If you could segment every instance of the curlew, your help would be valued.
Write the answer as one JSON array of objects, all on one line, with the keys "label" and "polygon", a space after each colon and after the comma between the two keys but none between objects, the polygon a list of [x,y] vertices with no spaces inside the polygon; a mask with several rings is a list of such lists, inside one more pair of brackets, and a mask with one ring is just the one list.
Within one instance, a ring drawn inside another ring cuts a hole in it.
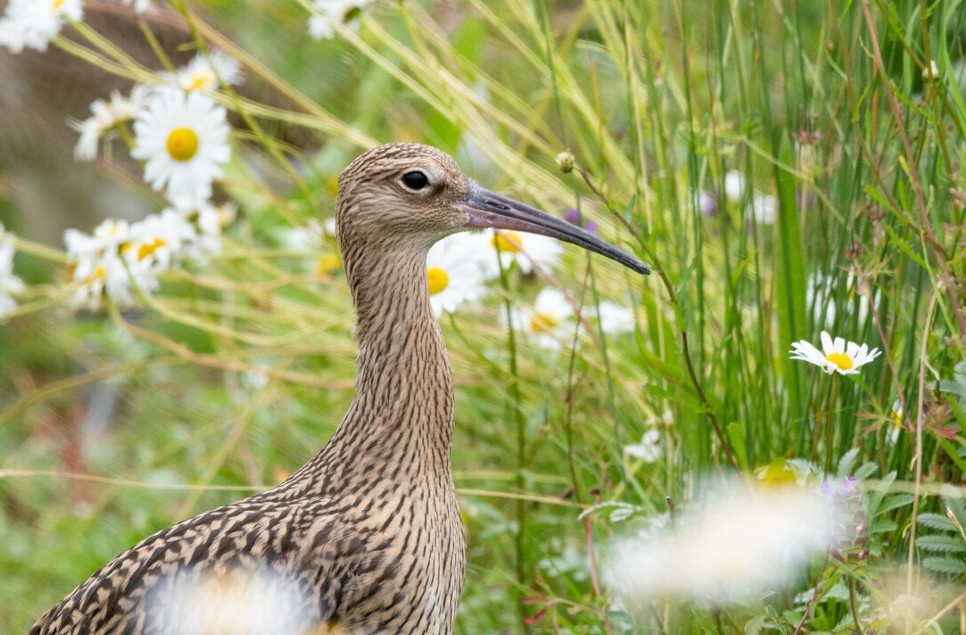
[{"label": "curlew", "polygon": [[340,176],[337,209],[338,239],[357,317],[358,371],[354,398],[339,427],[321,452],[279,486],[183,521],[146,538],[105,565],[35,623],[30,634],[165,633],[240,633],[451,634],[463,581],[465,542],[450,466],[454,405],[452,375],[446,349],[429,301],[425,260],[431,244],[452,233],[479,228],[500,228],[548,235],[601,254],[643,274],[650,272],[645,264],[578,227],[471,183],[449,156],[429,146],[396,143],[377,147],[354,160]]}]

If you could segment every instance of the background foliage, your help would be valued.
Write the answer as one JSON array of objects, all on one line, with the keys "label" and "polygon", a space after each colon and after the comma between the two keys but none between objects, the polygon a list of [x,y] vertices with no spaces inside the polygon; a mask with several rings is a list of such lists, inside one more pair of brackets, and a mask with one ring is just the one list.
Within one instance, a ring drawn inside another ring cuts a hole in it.
[{"label": "background foliage", "polygon": [[[385,2],[365,7],[358,32],[340,25],[336,39],[316,42],[306,36],[307,2],[175,2],[187,50],[204,43],[238,57],[249,76],[244,90],[226,102],[245,122],[224,189],[241,207],[220,258],[170,274],[139,311],[70,317],[63,305],[61,262],[39,242],[22,241],[16,267],[32,285],[19,313],[0,328],[0,631],[17,632],[117,552],[171,522],[278,482],[321,448],[350,401],[354,371],[351,305],[343,277],[314,274],[318,254],[336,251],[330,238],[309,254],[285,243],[287,230],[333,213],[334,180],[348,161],[370,144],[390,140],[424,141],[451,152],[481,184],[559,213],[573,206],[598,223],[602,234],[636,252],[657,271],[647,280],[569,248],[560,267],[525,277],[512,268],[485,303],[442,319],[459,387],[454,463],[468,535],[469,563],[458,632],[794,631],[849,630],[857,616],[869,630],[956,632],[964,611],[963,471],[966,466],[966,298],[963,52],[966,15],[958,2],[559,1]],[[858,476],[866,524],[853,558],[825,559],[789,590],[737,608],[669,600],[638,611],[609,592],[600,565],[609,538],[661,517],[695,497],[703,475],[732,470],[768,481],[794,480],[805,463],[810,475]],[[635,332],[613,336],[595,328],[553,353],[500,326],[505,306],[529,302],[545,283],[560,287],[587,308],[607,298],[635,307]],[[824,330],[885,351],[856,377],[830,377],[787,356],[791,343]],[[7,227],[32,235],[9,178],[0,215]],[[661,457],[650,463],[625,452],[649,430],[659,430]],[[111,60],[108,45],[71,35],[79,47]],[[571,150],[578,170],[562,175],[553,157]],[[146,187],[121,179],[147,205],[157,205]],[[745,179],[738,196],[728,194],[731,170]],[[122,65],[118,72],[139,80],[145,69]],[[60,116],[86,117],[86,102]],[[44,133],[28,116],[14,125]],[[919,592],[935,600],[917,606]]]}]

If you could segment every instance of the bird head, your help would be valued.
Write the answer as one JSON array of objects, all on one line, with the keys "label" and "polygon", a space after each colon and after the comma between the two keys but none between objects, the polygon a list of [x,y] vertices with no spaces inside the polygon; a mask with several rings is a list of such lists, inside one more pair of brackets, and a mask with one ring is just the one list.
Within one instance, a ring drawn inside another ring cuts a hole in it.
[{"label": "bird head", "polygon": [[650,273],[647,265],[579,227],[559,218],[479,186],[465,176],[452,158],[436,148],[414,143],[391,143],[374,148],[355,159],[340,176],[336,218],[340,247],[345,255],[352,246],[377,240],[387,247],[396,242],[427,249],[436,241],[458,231],[491,228],[541,234],[574,244],[614,260],[639,273]]}]

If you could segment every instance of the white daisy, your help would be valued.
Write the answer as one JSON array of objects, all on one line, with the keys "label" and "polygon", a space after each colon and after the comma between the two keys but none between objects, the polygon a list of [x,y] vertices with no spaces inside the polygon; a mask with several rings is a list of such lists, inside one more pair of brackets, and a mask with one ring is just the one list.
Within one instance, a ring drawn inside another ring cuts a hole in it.
[{"label": "white daisy", "polygon": [[72,268],[72,278],[76,286],[70,305],[76,310],[83,309],[94,311],[98,310],[104,293],[110,294],[120,308],[127,306],[133,301],[129,289],[129,276],[120,255],[121,248],[130,238],[130,225],[124,220],[107,219],[99,225],[91,235],[72,229],[67,230],[64,237],[69,262]]},{"label": "white daisy", "polygon": [[130,239],[122,246],[122,254],[131,270],[146,269],[154,273],[160,273],[170,268],[179,259],[185,255],[185,249],[197,243],[198,235],[195,227],[178,211],[168,208],[157,214],[150,215],[132,225]]},{"label": "white daisy", "polygon": [[446,238],[436,243],[430,250],[427,257],[427,281],[431,305],[437,318],[445,312],[454,312],[461,303],[479,299],[486,292],[485,283],[499,274],[497,261],[486,247],[486,237],[478,233],[460,233]]},{"label": "white daisy", "polygon": [[187,258],[192,258],[203,261],[209,256],[220,253],[222,248],[222,231],[233,222],[237,216],[237,209],[233,204],[227,203],[217,206],[206,201],[201,203],[187,206],[176,206],[172,209],[196,230],[193,241],[188,241],[180,250],[180,257]]},{"label": "white daisy", "polygon": [[308,25],[309,34],[314,39],[318,40],[334,38],[335,33],[332,27],[332,23],[341,23],[353,29],[358,29],[358,19],[369,0],[313,0],[312,7],[316,13],[309,18]]},{"label": "white daisy", "polygon": [[532,308],[523,310],[515,309],[511,312],[510,325],[513,329],[524,333],[538,345],[544,348],[553,349],[560,349],[562,341],[569,340],[572,334],[573,324],[573,309],[571,304],[563,293],[551,287],[542,290],[537,296]]},{"label": "white daisy", "polygon": [[182,68],[175,72],[163,73],[162,77],[175,86],[187,92],[194,91],[209,92],[217,90],[222,82],[228,85],[239,85],[243,80],[243,74],[239,62],[222,51],[212,50],[207,57],[200,52]]},{"label": "white daisy", "polygon": [[661,432],[656,429],[650,429],[643,434],[641,443],[627,445],[624,449],[625,453],[646,463],[652,463],[657,461],[663,456],[662,437]]},{"label": "white daisy", "polygon": [[833,340],[827,331],[821,331],[821,338],[823,350],[819,350],[806,340],[802,340],[792,344],[791,358],[810,362],[820,367],[827,373],[831,374],[835,372],[845,375],[858,374],[858,368],[874,360],[881,353],[876,347],[870,351],[867,344],[859,345],[851,341],[847,343],[844,338],[838,337]]},{"label": "white daisy", "polygon": [[228,143],[229,128],[226,110],[201,93],[161,90],[134,122],[135,146],[130,153],[135,158],[145,160],[145,178],[157,191],[167,187],[168,199],[174,202],[180,200],[199,201],[210,197],[212,181],[224,175],[221,165],[230,159],[231,153]]},{"label": "white daisy", "polygon": [[101,99],[94,101],[90,107],[92,116],[81,122],[69,120],[69,125],[79,132],[80,136],[74,151],[75,158],[79,160],[90,161],[96,157],[100,139],[118,124],[131,120],[139,114],[147,104],[152,92],[152,88],[144,85],[136,85],[131,92],[130,97],[125,97],[117,91],[112,91],[109,101]]},{"label": "white daisy", "polygon": [[545,236],[508,230],[489,230],[485,233],[490,236],[491,245],[497,249],[501,263],[505,267],[509,267],[511,263],[516,262],[521,272],[527,274],[532,273],[534,262],[546,267],[551,267],[558,261],[563,249],[559,241]]},{"label": "white daisy", "polygon": [[14,236],[5,230],[2,224],[0,224],[0,320],[7,316],[16,310],[17,304],[12,296],[22,293],[25,288],[23,281],[13,274],[13,262],[15,253]]},{"label": "white daisy", "polygon": [[32,48],[41,51],[45,51],[50,42],[57,37],[65,21],[80,21],[83,16],[82,0],[10,0],[7,5],[5,14],[0,21],[0,46],[4,46],[14,53],[19,53],[25,48]]}]

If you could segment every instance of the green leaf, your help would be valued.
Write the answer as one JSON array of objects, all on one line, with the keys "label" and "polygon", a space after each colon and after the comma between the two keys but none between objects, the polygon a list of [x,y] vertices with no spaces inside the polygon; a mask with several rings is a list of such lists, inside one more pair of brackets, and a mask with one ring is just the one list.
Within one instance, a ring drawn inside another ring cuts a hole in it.
[{"label": "green leaf", "polygon": [[941,534],[920,536],[916,541],[916,545],[920,548],[929,551],[951,553],[962,553],[966,552],[966,542],[956,536]]},{"label": "green leaf", "polygon": [[[776,312],[778,320],[779,343],[787,351],[793,342],[809,335],[805,331],[807,325],[805,291],[807,287],[807,276],[798,205],[796,197],[796,176],[781,166],[795,164],[787,143],[783,143],[780,149],[781,161],[776,162],[775,172],[779,213],[775,222],[778,233],[775,268],[776,278]],[[789,389],[789,402],[791,415],[795,418],[805,417],[803,373],[801,365],[783,354],[781,368]]]},{"label": "green leaf", "polygon": [[920,513],[917,518],[917,522],[923,526],[942,531],[955,531],[956,528],[953,522],[943,515],[934,513]]},{"label": "green leaf", "polygon": [[923,559],[922,564],[926,568],[939,573],[959,575],[966,574],[966,560],[960,559],[956,559],[945,557],[928,557]]}]

